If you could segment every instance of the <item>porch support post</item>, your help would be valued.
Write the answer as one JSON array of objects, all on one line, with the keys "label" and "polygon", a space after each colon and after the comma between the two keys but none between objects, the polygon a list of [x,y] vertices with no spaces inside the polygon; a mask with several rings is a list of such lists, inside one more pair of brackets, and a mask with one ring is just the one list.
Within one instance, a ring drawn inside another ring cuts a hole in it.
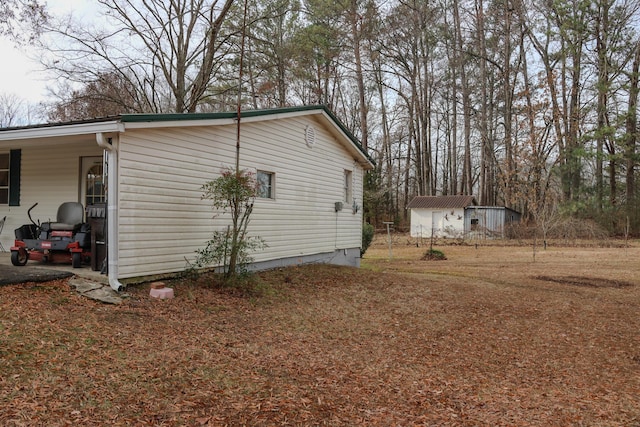
[{"label": "porch support post", "polygon": [[118,146],[119,140],[118,135],[109,134],[108,136],[99,131],[96,135],[97,144],[106,151],[108,168],[107,171],[107,247],[108,269],[108,279],[110,287],[118,292],[124,290],[125,286],[118,281],[118,212],[117,208],[118,192]]}]

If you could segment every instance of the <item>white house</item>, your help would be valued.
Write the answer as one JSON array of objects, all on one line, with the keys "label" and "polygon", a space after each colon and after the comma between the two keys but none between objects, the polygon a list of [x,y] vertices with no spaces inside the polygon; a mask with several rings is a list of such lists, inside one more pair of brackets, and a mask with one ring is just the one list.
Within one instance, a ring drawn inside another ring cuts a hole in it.
[{"label": "white house", "polygon": [[458,196],[416,196],[407,206],[411,213],[410,218],[410,235],[413,237],[430,238],[431,236],[438,237],[463,238],[465,231],[465,208],[477,205],[477,203],[474,196],[456,195]]},{"label": "white house", "polygon": [[[12,246],[14,229],[28,222],[27,209],[37,202],[33,217],[45,221],[55,217],[57,208],[64,201],[81,201],[94,217],[105,216],[109,282],[114,289],[122,289],[122,282],[145,276],[174,273],[185,269],[187,260],[194,260],[196,249],[202,248],[214,230],[226,227],[229,218],[215,217],[209,201],[201,199],[201,186],[219,175],[222,168],[235,166],[237,119],[236,113],[201,114],[130,114],[77,122],[0,129],[0,218],[8,216],[0,240],[5,248]],[[362,223],[363,174],[374,165],[359,143],[328,109],[322,106],[307,107],[252,111],[241,113],[240,167],[255,172],[266,187],[255,203],[249,230],[250,234],[262,237],[269,247],[254,256],[256,269],[312,262],[359,265]]]}]

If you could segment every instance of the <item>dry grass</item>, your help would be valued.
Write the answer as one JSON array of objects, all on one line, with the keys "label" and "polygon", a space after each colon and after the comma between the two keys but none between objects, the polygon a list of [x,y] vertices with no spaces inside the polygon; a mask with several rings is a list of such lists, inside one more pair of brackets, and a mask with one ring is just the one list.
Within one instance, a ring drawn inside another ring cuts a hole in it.
[{"label": "dry grass", "polygon": [[640,426],[640,248],[550,248],[533,256],[532,247],[470,246],[437,246],[448,258],[443,261],[420,261],[428,247],[417,248],[413,242],[395,242],[391,261],[384,241],[376,241],[366,254],[361,270],[317,265],[261,273],[261,295],[241,296],[207,286],[206,280],[173,282],[177,297],[169,301],[150,300],[147,286],[131,290],[132,297],[119,307],[100,305],[72,294],[64,282],[42,284],[0,287],[0,425],[222,425],[527,426]]}]

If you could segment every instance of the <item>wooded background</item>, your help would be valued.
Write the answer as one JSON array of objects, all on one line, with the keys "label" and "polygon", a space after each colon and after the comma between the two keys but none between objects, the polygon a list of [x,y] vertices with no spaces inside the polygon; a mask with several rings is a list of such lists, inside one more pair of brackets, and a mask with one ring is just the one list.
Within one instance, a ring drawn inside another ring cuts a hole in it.
[{"label": "wooded background", "polygon": [[[474,194],[481,205],[505,205],[523,213],[525,221],[540,225],[561,217],[594,222],[611,234],[640,233],[639,197],[637,187],[637,110],[640,49],[638,0],[442,0],[430,1],[408,0],[246,0],[95,0],[101,18],[90,21],[51,15],[35,0],[4,0],[0,12],[0,33],[41,50],[42,66],[52,73],[52,99],[46,106],[47,120],[64,121],[131,112],[206,112],[235,111],[239,102],[246,109],[325,104],[336,113],[376,161],[376,169],[366,177],[365,219],[375,224],[391,220],[402,226],[407,220],[406,204],[416,195]],[[8,117],[12,103],[1,97],[4,126],[13,124]]]}]

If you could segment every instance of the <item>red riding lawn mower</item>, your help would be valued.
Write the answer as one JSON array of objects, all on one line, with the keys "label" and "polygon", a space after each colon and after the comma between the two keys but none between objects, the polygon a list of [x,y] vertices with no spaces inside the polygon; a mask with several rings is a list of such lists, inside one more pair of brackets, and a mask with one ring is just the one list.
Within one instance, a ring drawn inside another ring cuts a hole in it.
[{"label": "red riding lawn mower", "polygon": [[11,261],[14,266],[24,266],[29,259],[45,262],[71,263],[74,269],[81,267],[83,261],[91,260],[90,245],[91,234],[89,224],[83,222],[84,214],[84,209],[81,203],[73,202],[65,202],[58,208],[56,222],[36,223],[31,216],[31,211],[36,207],[38,202],[29,208],[28,214],[31,224],[26,224],[15,230],[15,244],[11,249]]}]

